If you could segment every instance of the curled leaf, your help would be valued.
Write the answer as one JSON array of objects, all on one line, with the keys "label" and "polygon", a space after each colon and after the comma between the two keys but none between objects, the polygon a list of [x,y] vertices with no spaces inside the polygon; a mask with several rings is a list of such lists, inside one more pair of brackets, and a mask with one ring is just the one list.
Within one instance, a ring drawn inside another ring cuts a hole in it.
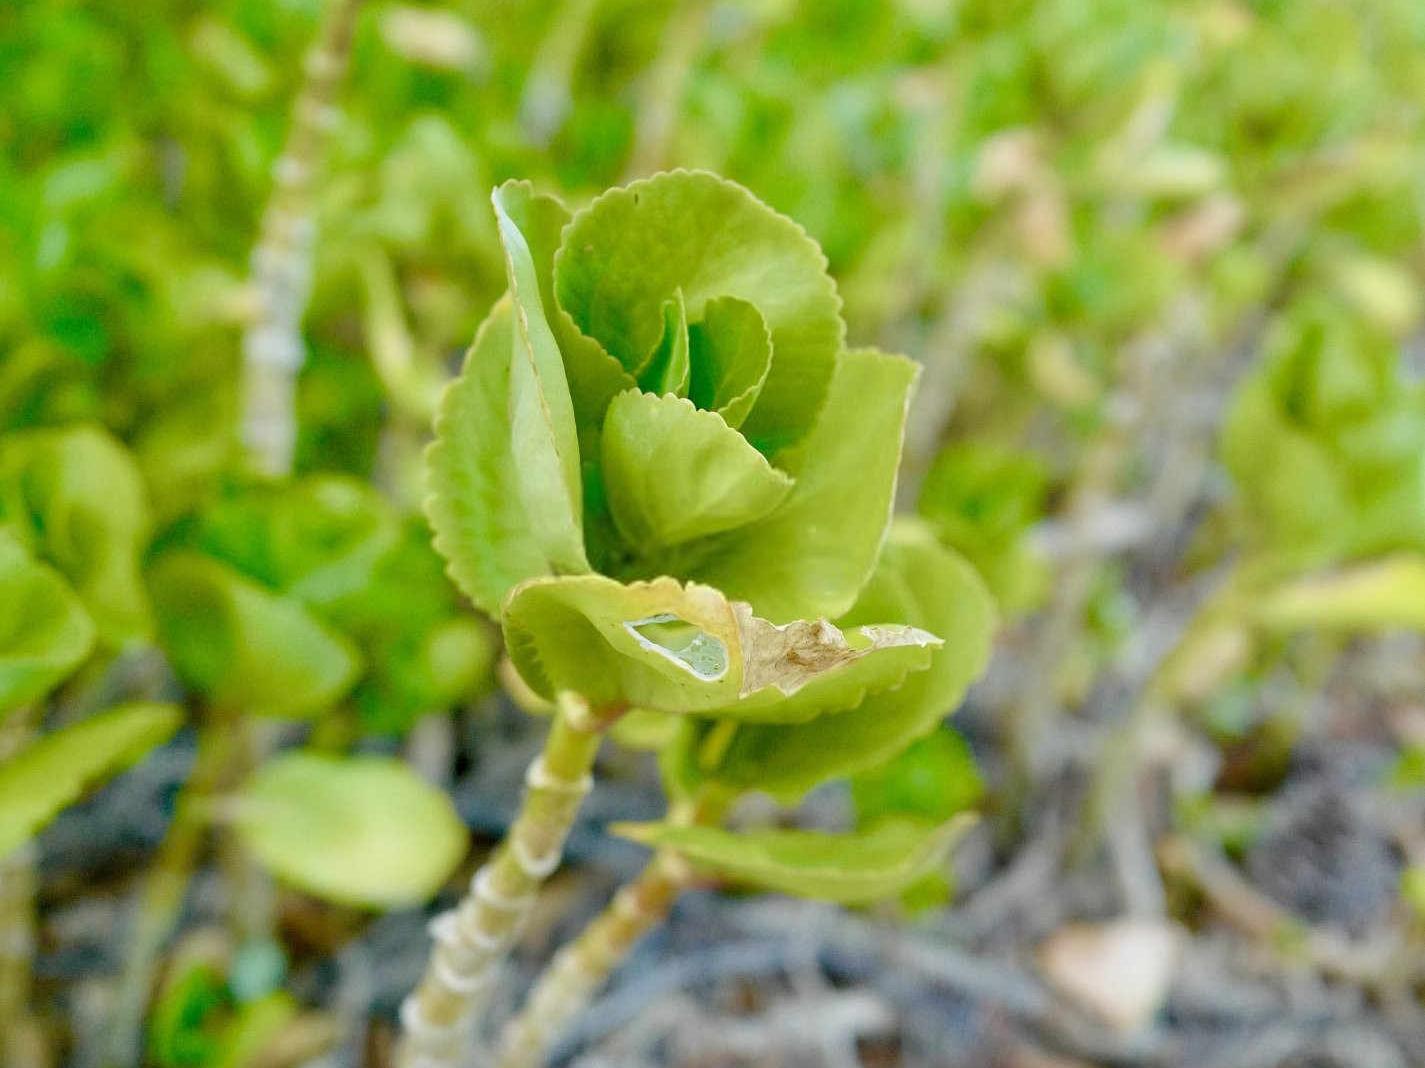
[{"label": "curled leaf", "polygon": [[703,320],[690,328],[691,376],[689,395],[700,408],[717,412],[732,428],[740,427],[758,398],[771,366],[772,340],[765,321],[755,305],[734,296],[710,299],[705,306]]},{"label": "curled leaf", "polygon": [[592,575],[532,580],[515,589],[504,610],[506,643],[512,662],[532,689],[547,700],[562,690],[575,690],[597,707],[631,707],[675,714],[702,714],[758,722],[801,721],[831,709],[851,707],[868,689],[894,685],[929,660],[938,638],[909,626],[869,626],[845,631],[825,621],[799,622],[780,627],[755,616],[745,604],[735,604],[714,588],[664,578],[627,584]]},{"label": "curled leaf", "polygon": [[515,468],[515,480],[533,536],[542,551],[557,568],[567,571],[587,571],[582,532],[582,489],[577,425],[562,355],[545,312],[535,261],[520,227],[531,201],[521,187],[500,187],[492,196],[504,253],[513,313],[513,352],[510,365],[510,442],[519,461]]},{"label": "curled leaf", "polygon": [[654,394],[671,394],[681,397],[687,395],[690,372],[689,334],[686,308],[680,288],[664,305],[664,333],[646,368],[639,373],[639,387],[645,391]]},{"label": "curled leaf", "polygon": [[917,524],[896,525],[874,573],[851,612],[837,622],[845,629],[872,619],[902,619],[942,637],[927,669],[909,675],[899,687],[871,693],[854,707],[797,724],[749,724],[739,727],[713,766],[699,767],[695,754],[705,728],[685,727],[680,743],[681,756],[671,754],[668,761],[678,780],[688,773],[737,791],[762,789],[782,801],[793,804],[816,785],[881,764],[924,735],[953,710],[988,661],[995,620],[993,602],[981,579],[962,558],[939,545],[925,528]]},{"label": "curled leaf", "polygon": [[738,185],[705,172],[673,171],[606,192],[572,218],[554,262],[555,298],[583,333],[596,340],[632,374],[646,365],[665,330],[663,304],[681,289],[690,324],[703,321],[709,301],[731,296],[757,307],[772,338],[772,360],[765,382],[741,429],[754,445],[770,455],[805,436],[822,406],[844,335],[839,300],[819,247],[797,224],[769,208]]},{"label": "curled leaf", "polygon": [[794,449],[777,455],[777,466],[797,480],[786,501],[770,516],[737,529],[714,542],[706,557],[691,569],[691,577],[715,585],[732,597],[750,602],[759,613],[774,620],[839,616],[850,609],[873,567],[890,522],[907,408],[917,369],[911,360],[859,349],[841,356],[826,404],[812,433]]}]

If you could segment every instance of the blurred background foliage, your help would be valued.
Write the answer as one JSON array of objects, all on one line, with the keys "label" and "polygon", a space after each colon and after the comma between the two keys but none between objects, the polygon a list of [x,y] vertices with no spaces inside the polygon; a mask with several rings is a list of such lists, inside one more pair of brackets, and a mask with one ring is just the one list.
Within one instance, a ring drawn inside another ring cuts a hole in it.
[{"label": "blurred background foliage", "polygon": [[[316,238],[291,479],[256,478],[242,448],[242,333],[254,315],[250,259],[323,4],[317,0],[165,0],[123,5],[44,0],[0,9],[0,516],[17,551],[55,568],[81,599],[98,632],[81,693],[123,649],[155,642],[197,700],[328,716],[313,729],[329,747],[392,734],[490,690],[494,638],[448,585],[420,517],[420,458],[436,396],[505,281],[487,192],[506,177],[528,178],[578,204],[608,186],[670,165],[716,169],[799,221],[822,243],[840,287],[852,341],[910,353],[925,367],[908,434],[901,502],[980,569],[1001,603],[1012,670],[993,673],[977,703],[996,713],[974,739],[984,783],[957,734],[936,735],[851,791],[862,821],[988,804],[1011,829],[1028,817],[1063,713],[1096,723],[1105,679],[1120,681],[1164,604],[1210,578],[1133,707],[1190,709],[1216,770],[1175,784],[1174,826],[1241,857],[1271,822],[1258,803],[1284,782],[1308,697],[1328,689],[1355,633],[1420,626],[1418,560],[1425,551],[1425,400],[1421,286],[1425,263],[1425,7],[1416,0],[541,0],[362,4],[325,168],[303,213]],[[1419,799],[1425,730],[1417,710],[1382,727],[1394,787]],[[1111,812],[1143,755],[1134,726],[1127,758],[1096,750],[1089,793]],[[1418,833],[1389,882],[1422,897]],[[226,979],[205,972],[193,990],[227,1005]],[[944,903],[944,887],[917,891],[917,908]],[[183,1045],[177,1018],[165,1022],[167,1049]],[[285,636],[243,657],[258,632]]]}]

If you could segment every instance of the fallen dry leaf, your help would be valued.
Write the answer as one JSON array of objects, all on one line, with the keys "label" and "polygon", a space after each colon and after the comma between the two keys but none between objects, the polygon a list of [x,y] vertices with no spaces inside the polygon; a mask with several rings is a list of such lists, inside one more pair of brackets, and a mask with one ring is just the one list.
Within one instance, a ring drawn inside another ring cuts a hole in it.
[{"label": "fallen dry leaf", "polygon": [[1124,919],[1101,924],[1072,924],[1061,929],[1047,939],[1039,951],[1039,967],[1050,983],[1066,997],[1125,1034],[1140,1029],[1155,1015],[1165,1000],[1178,957],[1180,931],[1170,923],[1155,919]]}]

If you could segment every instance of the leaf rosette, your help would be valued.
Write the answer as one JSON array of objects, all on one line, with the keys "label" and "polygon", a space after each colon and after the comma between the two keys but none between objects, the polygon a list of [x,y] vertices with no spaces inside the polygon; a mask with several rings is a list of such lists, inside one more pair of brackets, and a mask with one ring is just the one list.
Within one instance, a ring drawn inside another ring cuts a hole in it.
[{"label": "leaf rosette", "polygon": [[575,214],[523,183],[507,183],[492,194],[510,287],[480,329],[460,376],[444,396],[429,457],[430,518],[452,576],[477,605],[502,619],[511,659],[527,683],[543,698],[574,689],[595,705],[757,723],[797,723],[856,706],[866,694],[894,688],[929,665],[941,640],[892,616],[841,629],[829,621],[848,612],[872,572],[888,526],[914,363],[901,357],[845,348],[839,298],[818,245],[799,227],[732,183],[705,173],[676,170],[609,191]]},{"label": "leaf rosette", "polygon": [[510,286],[480,329],[461,374],[443,399],[429,461],[432,524],[453,576],[477,605],[497,616],[510,591],[526,580],[553,575],[603,574],[624,583],[669,576],[712,586],[776,623],[837,616],[849,609],[872,567],[886,529],[914,365],[904,358],[845,348],[839,298],[819,247],[802,229],[734,184],[707,173],[677,170],[609,191],[575,214],[523,183],[505,183],[492,195]]}]

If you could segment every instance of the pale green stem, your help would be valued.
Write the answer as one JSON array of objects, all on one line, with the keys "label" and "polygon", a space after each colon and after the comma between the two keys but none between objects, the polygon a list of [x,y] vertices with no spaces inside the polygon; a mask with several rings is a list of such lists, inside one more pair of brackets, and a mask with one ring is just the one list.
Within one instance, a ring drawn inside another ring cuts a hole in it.
[{"label": "pale green stem", "polygon": [[500,964],[518,936],[540,886],[557,867],[577,810],[592,784],[591,769],[606,726],[620,710],[608,709],[594,717],[581,697],[562,693],[542,752],[529,767],[522,806],[506,838],[474,876],[468,893],[454,909],[437,917],[430,927],[435,944],[422,981],[401,1007],[403,1033],[396,1062],[400,1068],[454,1068],[465,1061],[474,1043],[474,1029]]},{"label": "pale green stem", "polygon": [[[0,1054],[5,1065],[20,1068],[45,1061],[44,1051],[39,1045],[40,1035],[31,1018],[32,964],[36,939],[36,881],[33,848],[28,842],[0,861]],[[22,708],[10,713],[0,728],[0,764],[16,755],[32,735],[34,710]]]},{"label": "pale green stem", "polygon": [[1226,578],[1217,591],[1196,611],[1172,649],[1158,662],[1121,723],[1115,724],[1093,769],[1082,816],[1070,851],[1074,860],[1082,860],[1098,845],[1112,814],[1122,805],[1131,802],[1129,794],[1139,767],[1142,750],[1154,724],[1173,711],[1179,701],[1169,681],[1178,666],[1178,656],[1193,647],[1196,637],[1222,624],[1246,626],[1245,595],[1252,568],[1243,566]]},{"label": "pale green stem", "polygon": [[117,1003],[109,1030],[105,1060],[109,1068],[128,1068],[140,1062],[144,1013],[152,991],[160,956],[177,926],[186,895],[202,849],[209,804],[228,774],[238,736],[231,723],[221,718],[200,728],[194,767],[178,794],[172,822],[142,888],[131,928],[126,959],[119,986]]},{"label": "pale green stem", "polygon": [[[286,143],[273,168],[273,188],[265,207],[251,261],[252,318],[244,333],[243,438],[255,466],[266,475],[283,478],[291,473],[297,436],[296,377],[306,355],[301,329],[310,293],[312,261],[316,230],[316,190],[330,136],[337,119],[337,102],[349,63],[353,35],[361,0],[330,0],[323,21],[304,63],[304,77],[294,102]],[[244,940],[269,938],[274,925],[275,893],[266,874],[228,834],[219,849],[233,902],[231,913],[236,934]],[[240,754],[247,772],[261,762],[265,748],[252,723],[240,721],[232,728],[243,736]]]},{"label": "pale green stem", "polygon": [[540,47],[529,71],[520,107],[521,123],[530,141],[537,146],[545,146],[551,141],[562,125],[572,104],[572,87],[579,58],[585,47],[599,0],[563,0],[550,22],[551,28]]},{"label": "pale green stem", "polygon": [[705,32],[710,5],[707,0],[686,0],[671,13],[661,40],[657,57],[644,76],[640,105],[636,121],[634,144],[627,173],[629,178],[637,178],[665,168],[677,116],[686,88],[689,74],[698,56]]},{"label": "pale green stem", "polygon": [[305,355],[300,330],[310,292],[311,261],[315,235],[315,187],[336,115],[336,102],[346,72],[360,0],[331,0],[318,36],[305,61],[305,77],[295,101],[287,141],[273,168],[274,187],[262,217],[259,239],[253,251],[251,283],[254,313],[243,339],[244,373],[243,437],[255,464],[266,474],[281,476],[290,473],[296,438],[295,379]]}]

